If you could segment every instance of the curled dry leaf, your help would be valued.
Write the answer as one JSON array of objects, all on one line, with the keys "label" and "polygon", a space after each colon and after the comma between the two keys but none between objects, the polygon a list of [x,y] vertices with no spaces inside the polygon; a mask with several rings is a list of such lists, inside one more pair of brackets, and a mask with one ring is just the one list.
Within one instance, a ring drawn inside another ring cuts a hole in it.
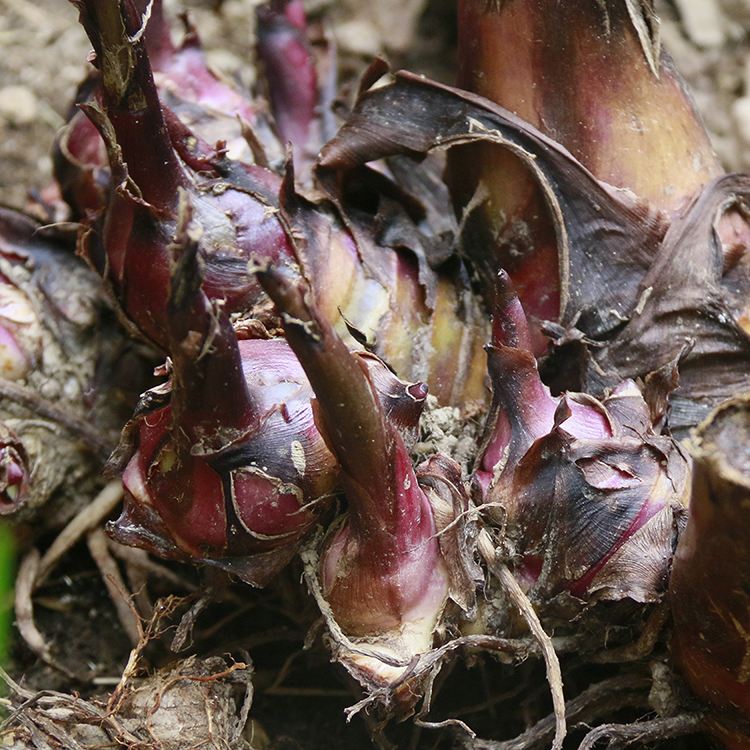
[{"label": "curled dry leaf", "polygon": [[[542,192],[555,228],[560,275],[560,310],[554,330],[560,334],[561,342],[576,340],[594,345],[582,361],[566,361],[564,353],[547,367],[575,373],[567,378],[592,393],[602,393],[627,378],[653,378],[647,393],[653,412],[665,411],[666,391],[679,387],[669,400],[668,424],[679,436],[720,402],[746,386],[748,364],[747,299],[750,282],[747,271],[749,238],[746,177],[728,174],[715,180],[669,221],[664,213],[654,214],[631,194],[613,189],[597,180],[561,147],[512,114],[481,98],[406,74],[399,74],[394,82],[363,94],[350,120],[321,154],[321,168],[334,171],[399,152],[419,157],[431,150],[478,141],[509,152],[523,162]],[[531,347],[538,349],[533,326]]]},{"label": "curled dry leaf", "polygon": [[[665,229],[664,217],[626,193],[619,192],[594,177],[562,147],[513,114],[477,96],[401,72],[392,83],[365,92],[339,134],[321,151],[320,170],[344,170],[394,154],[406,154],[420,160],[427,152],[480,141],[510,152],[522,161],[540,188],[554,223],[560,272],[560,307],[548,313],[565,327],[574,325],[589,336],[602,337],[621,324],[623,317],[634,305],[639,284],[654,259]],[[479,274],[494,279],[498,269],[495,262],[488,262]]]},{"label": "curled dry leaf", "polygon": [[750,328],[748,324],[748,300],[750,296],[750,213],[750,179],[745,175],[725,175],[712,182],[671,225],[652,268],[641,283],[639,301],[625,327],[594,355],[588,374],[589,386],[595,390],[626,377],[645,377],[650,373],[675,367],[679,372],[678,387],[670,396],[669,425],[676,434],[683,436],[721,402],[747,388],[750,369]]}]

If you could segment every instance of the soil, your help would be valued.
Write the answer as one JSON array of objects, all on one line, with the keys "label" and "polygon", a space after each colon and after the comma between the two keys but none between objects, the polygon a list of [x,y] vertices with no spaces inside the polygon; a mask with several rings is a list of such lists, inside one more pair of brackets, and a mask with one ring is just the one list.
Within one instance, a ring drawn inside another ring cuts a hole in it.
[{"label": "soil", "polygon": [[[191,597],[168,622],[170,634],[198,592],[220,584],[224,589],[224,601],[214,602],[199,618],[193,641],[202,655],[238,654],[247,647],[255,667],[253,715],[256,747],[293,748],[363,748],[369,744],[364,721],[343,722],[343,710],[357,698],[328,666],[324,649],[302,650],[312,618],[307,602],[290,605],[288,590],[297,584],[299,571],[291,571],[270,597],[259,600],[253,592],[181,566],[166,566],[186,582],[182,593]],[[51,183],[50,149],[57,130],[63,125],[75,88],[84,75],[89,45],[76,21],[76,10],[64,0],[0,0],[0,202],[19,207]],[[660,3],[664,43],[691,85],[722,161],[730,170],[750,170],[750,0],[666,0]],[[84,698],[102,698],[117,682],[131,648],[101,577],[92,564],[84,545],[78,545],[34,598],[38,627],[55,646],[59,661],[70,670],[91,672],[89,680],[73,684]],[[425,0],[377,2],[311,0],[312,13],[331,9],[338,48],[352,72],[383,49],[400,65],[450,81],[454,35],[451,2],[432,0],[424,13]],[[187,4],[215,68],[249,86],[252,82],[252,36],[253,0],[225,0],[217,13],[213,3],[190,0]],[[503,718],[483,705],[493,686],[509,677],[502,664],[478,663],[474,671],[454,675],[464,712],[451,710],[452,715],[481,716],[477,730],[497,728]],[[71,679],[43,664],[21,645],[17,646],[11,671],[32,689],[71,690]],[[440,736],[427,730],[397,733],[400,747],[436,747]],[[177,657],[168,650],[169,637],[145,650],[143,666],[165,665]],[[150,578],[148,599],[175,593],[175,586],[158,576]],[[550,707],[539,697],[524,708],[527,720],[539,719]],[[543,675],[532,665],[518,672],[524,683],[544,685]],[[228,620],[217,639],[217,623]],[[521,728],[508,726],[508,737]],[[251,628],[255,645],[246,640]],[[637,718],[624,710],[621,718]]]},{"label": "soil", "polygon": [[[50,145],[65,120],[72,96],[86,69],[85,59],[90,47],[77,21],[75,8],[63,0],[0,0],[0,45],[4,51],[0,63],[0,201],[21,206],[30,190],[41,190],[48,184],[51,168]],[[663,0],[659,4],[664,42],[691,85],[697,104],[711,132],[717,152],[729,170],[750,169],[750,2],[746,0]],[[449,81],[451,76],[452,8],[447,0],[432,1],[426,13],[418,14],[425,1],[371,3],[353,0],[333,4],[328,0],[313,0],[308,4],[315,13],[334,6],[335,34],[340,49],[355,65],[384,50],[396,63]],[[189,0],[187,5],[214,64],[221,72],[238,77],[246,84],[252,80],[252,17],[256,0],[225,0],[217,14],[212,3]],[[420,32],[413,42],[414,28]]]}]

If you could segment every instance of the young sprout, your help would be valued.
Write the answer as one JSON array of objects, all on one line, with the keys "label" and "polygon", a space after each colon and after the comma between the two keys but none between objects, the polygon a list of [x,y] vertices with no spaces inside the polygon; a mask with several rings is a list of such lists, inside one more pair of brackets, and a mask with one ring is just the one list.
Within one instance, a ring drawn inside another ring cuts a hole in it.
[{"label": "young sprout", "polygon": [[[418,697],[418,685],[398,685],[398,681],[412,661],[430,650],[452,588],[451,565],[443,557],[436,518],[441,482],[454,487],[459,470],[447,459],[431,463],[424,471],[426,485],[421,484],[397,425],[380,400],[372,375],[319,312],[312,292],[305,282],[281,268],[271,267],[259,271],[261,282],[282,316],[287,340],[304,367],[315,394],[315,420],[341,467],[341,484],[349,511],[327,534],[320,557],[319,581],[337,629],[344,633],[347,645],[337,649],[337,658],[369,691],[397,686],[397,703],[412,706]],[[422,403],[428,391],[421,383],[406,388],[414,402]]]},{"label": "young sprout", "polygon": [[546,603],[564,592],[581,601],[629,598],[639,602],[657,601],[665,592],[675,530],[675,519],[682,512],[688,476],[688,460],[672,440],[658,435],[653,428],[648,407],[634,381],[623,381],[602,402],[585,394],[569,393],[554,397],[540,379],[535,359],[522,345],[530,339],[522,309],[506,274],[501,273],[496,298],[492,344],[488,349],[493,401],[474,475],[475,493],[479,502],[503,509],[494,517],[503,524],[519,562],[516,573],[533,596]]},{"label": "young sprout", "polygon": [[183,192],[178,235],[170,250],[173,257],[166,334],[170,353],[170,383],[147,393],[135,418],[125,430],[119,460],[127,493],[124,514],[109,530],[124,543],[141,545],[163,556],[195,559],[230,570],[253,585],[263,585],[291,559],[299,542],[325,505],[312,502],[325,498],[335,486],[338,468],[314,425],[310,403],[312,392],[300,366],[281,339],[239,339],[221,305],[209,300],[202,288],[202,261],[199,253],[200,225],[194,223],[187,195]]}]

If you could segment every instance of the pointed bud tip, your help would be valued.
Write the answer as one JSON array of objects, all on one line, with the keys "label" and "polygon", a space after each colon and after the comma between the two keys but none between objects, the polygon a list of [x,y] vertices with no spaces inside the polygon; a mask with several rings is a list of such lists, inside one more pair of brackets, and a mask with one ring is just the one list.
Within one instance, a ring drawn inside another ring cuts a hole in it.
[{"label": "pointed bud tip", "polygon": [[501,268],[496,277],[494,308],[492,318],[492,345],[496,347],[504,346],[530,351],[532,347],[528,322],[526,315],[511,278],[505,270]]},{"label": "pointed bud tip", "polygon": [[28,487],[30,475],[26,453],[21,442],[12,430],[0,424],[0,516],[6,516],[14,514],[25,506],[28,496]]}]

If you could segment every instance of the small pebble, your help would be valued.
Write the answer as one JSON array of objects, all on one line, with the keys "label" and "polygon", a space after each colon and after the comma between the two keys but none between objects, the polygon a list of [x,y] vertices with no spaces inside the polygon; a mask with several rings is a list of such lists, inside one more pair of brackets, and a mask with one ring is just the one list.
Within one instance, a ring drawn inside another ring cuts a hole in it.
[{"label": "small pebble", "polygon": [[740,136],[744,143],[750,145],[750,97],[744,97],[735,101],[732,108],[732,113]]},{"label": "small pebble", "polygon": [[675,0],[687,34],[694,43],[701,47],[718,47],[725,43],[727,22],[717,0],[703,0],[699,3],[694,0]]},{"label": "small pebble", "polygon": [[10,85],[0,89],[0,118],[13,126],[21,126],[33,122],[38,116],[38,100],[32,91],[24,86]]},{"label": "small pebble", "polygon": [[364,56],[375,56],[381,51],[382,41],[376,27],[369,21],[351,20],[340,24],[335,31],[337,41],[339,46],[349,52]]}]

